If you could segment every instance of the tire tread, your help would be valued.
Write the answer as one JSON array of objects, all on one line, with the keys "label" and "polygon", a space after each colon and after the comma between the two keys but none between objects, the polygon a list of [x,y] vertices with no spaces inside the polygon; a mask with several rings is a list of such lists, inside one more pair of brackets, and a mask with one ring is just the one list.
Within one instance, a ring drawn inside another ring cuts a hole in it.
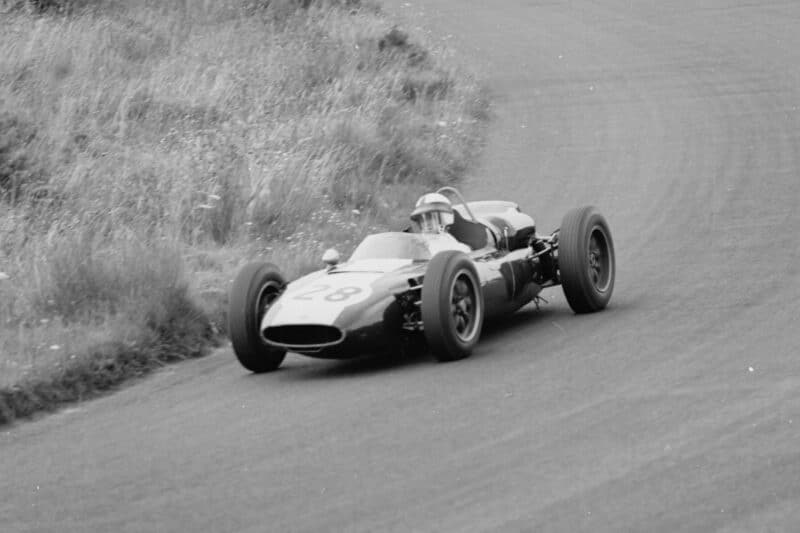
[{"label": "tire tread", "polygon": [[[610,298],[614,283],[613,276],[615,272],[613,242],[607,222],[594,206],[585,206],[569,210],[563,218],[561,228],[559,232],[559,254],[558,259],[562,288],[569,305],[575,313],[580,314],[595,312],[605,308]],[[596,224],[602,226],[611,255],[612,275],[608,289],[603,293],[598,292],[592,285],[587,274],[588,265],[586,251],[591,229]]]}]

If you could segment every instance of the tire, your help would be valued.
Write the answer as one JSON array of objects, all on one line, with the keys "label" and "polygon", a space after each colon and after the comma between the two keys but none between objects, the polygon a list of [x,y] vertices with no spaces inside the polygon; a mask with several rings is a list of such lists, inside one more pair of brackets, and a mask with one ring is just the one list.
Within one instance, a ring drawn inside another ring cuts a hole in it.
[{"label": "tire", "polygon": [[279,367],[286,355],[286,351],[269,345],[263,339],[260,333],[260,323],[267,309],[285,288],[286,282],[276,267],[269,263],[252,263],[245,266],[234,279],[230,295],[228,318],[228,326],[234,352],[242,366],[255,373],[269,372]]},{"label": "tire", "polygon": [[479,339],[485,314],[483,297],[480,281],[473,263],[464,253],[456,251],[445,251],[434,256],[427,268],[422,287],[421,313],[425,338],[432,353],[440,361],[453,361],[469,356]]},{"label": "tire", "polygon": [[613,241],[609,227],[603,216],[592,205],[570,210],[563,218],[558,239],[558,266],[563,291],[570,306],[574,312],[579,314],[595,312],[604,309],[610,300],[614,286],[616,268]]}]

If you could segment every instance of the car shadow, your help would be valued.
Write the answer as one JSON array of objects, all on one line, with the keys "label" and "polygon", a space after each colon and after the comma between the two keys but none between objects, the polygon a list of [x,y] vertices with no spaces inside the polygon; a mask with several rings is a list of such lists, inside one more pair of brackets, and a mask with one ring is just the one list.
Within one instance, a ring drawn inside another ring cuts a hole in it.
[{"label": "car shadow", "polygon": [[507,334],[511,331],[527,326],[532,328],[538,325],[543,321],[554,316],[559,316],[563,314],[563,310],[543,307],[537,309],[534,305],[529,305],[509,316],[487,321],[484,325],[481,334],[481,341],[486,341]]},{"label": "car shadow", "polygon": [[[392,352],[373,354],[345,360],[329,360],[297,355],[293,355],[276,371],[261,375],[251,374],[252,379],[268,377],[277,378],[283,381],[298,381],[337,378],[352,378],[439,364],[424,345],[421,343],[411,349],[406,349],[402,353]],[[538,309],[534,304],[529,304],[511,315],[486,322],[483,327],[480,341],[470,358],[449,364],[469,364],[469,360],[481,360],[485,357],[501,357],[499,345],[505,337],[523,332],[534,340],[537,335],[553,335],[553,327],[561,331],[573,320],[592,320],[595,314],[577,315],[563,301],[542,304]],[[635,310],[640,307],[640,302],[628,299],[614,301],[604,313],[624,314]]]},{"label": "car shadow", "polygon": [[[419,344],[402,351],[373,354],[351,359],[339,360],[327,360],[301,356],[302,359],[293,358],[291,364],[283,366],[276,371],[281,380],[305,380],[323,378],[348,378],[387,372],[426,365],[436,365],[436,361],[422,341]],[[504,319],[490,321],[484,324],[479,344],[471,357],[480,357],[491,354],[494,350],[481,349],[481,344],[496,342],[504,336],[524,329],[532,334],[549,324],[553,317],[562,315],[565,310],[541,308],[537,310],[535,306],[528,306]]]},{"label": "car shadow", "polygon": [[324,378],[343,378],[363,376],[431,363],[433,359],[426,349],[422,348],[414,351],[390,352],[370,354],[351,359],[335,360],[318,359],[303,356],[303,363],[281,367],[278,371],[282,379],[301,380]]}]

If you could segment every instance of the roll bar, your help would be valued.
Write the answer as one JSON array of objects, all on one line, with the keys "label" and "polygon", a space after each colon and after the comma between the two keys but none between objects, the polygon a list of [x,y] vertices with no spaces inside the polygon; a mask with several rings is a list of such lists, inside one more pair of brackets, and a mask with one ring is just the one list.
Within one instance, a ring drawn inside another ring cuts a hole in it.
[{"label": "roll bar", "polygon": [[477,219],[469,207],[467,203],[462,195],[456,188],[449,186],[445,186],[435,191],[440,194],[444,194],[449,193],[453,195],[460,201],[464,208],[471,218],[473,222],[478,222]]}]

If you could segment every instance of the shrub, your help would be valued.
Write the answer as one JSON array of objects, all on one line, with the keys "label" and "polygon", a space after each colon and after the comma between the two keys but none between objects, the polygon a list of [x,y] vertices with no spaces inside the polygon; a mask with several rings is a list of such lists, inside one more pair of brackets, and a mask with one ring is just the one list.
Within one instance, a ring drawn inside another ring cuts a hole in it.
[{"label": "shrub", "polygon": [[184,290],[181,255],[177,247],[157,242],[145,242],[133,231],[122,229],[111,235],[103,235],[90,226],[76,231],[53,236],[51,244],[41,251],[41,280],[33,303],[43,314],[60,316],[65,321],[91,319],[134,309],[149,308],[166,299],[177,290]]},{"label": "shrub", "polygon": [[28,0],[28,7],[35,13],[48,13],[69,14],[78,9],[83,8],[91,4],[91,0]]},{"label": "shrub", "polygon": [[26,192],[36,192],[36,187],[43,183],[43,173],[29,155],[31,145],[36,137],[36,131],[32,124],[19,119],[7,112],[0,112],[0,200],[4,199],[11,204],[16,204]]}]

